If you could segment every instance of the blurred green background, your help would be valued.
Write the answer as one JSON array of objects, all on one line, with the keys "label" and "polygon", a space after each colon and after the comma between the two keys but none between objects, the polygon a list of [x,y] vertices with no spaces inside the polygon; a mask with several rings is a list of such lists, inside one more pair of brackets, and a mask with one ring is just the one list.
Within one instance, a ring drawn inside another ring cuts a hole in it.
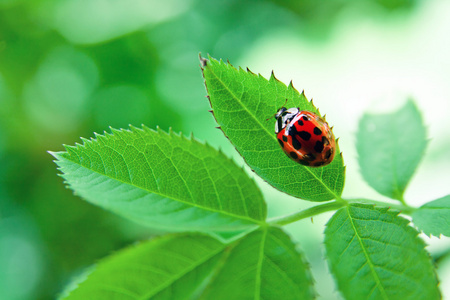
[{"label": "blurred green background", "polygon": [[[411,96],[422,110],[431,140],[425,157],[406,194],[407,201],[415,206],[448,194],[450,110],[450,2],[442,0],[352,0],[304,1],[282,0],[218,1],[196,0],[59,0],[0,0],[0,299],[52,299],[75,276],[99,259],[139,239],[147,238],[158,232],[137,226],[85,202],[65,188],[48,151],[62,151],[62,145],[80,142],[79,136],[90,138],[95,132],[141,124],[193,134],[198,138],[222,149],[239,163],[243,162],[215,125],[209,109],[198,60],[199,52],[226,60],[268,77],[273,69],[278,78],[287,84],[292,78],[295,88],[305,91],[327,117],[340,141],[347,167],[347,178],[344,196],[385,200],[367,187],[359,175],[354,138],[360,116],[366,111],[393,110]],[[324,262],[321,242],[323,227],[330,213],[314,218],[314,224],[307,219],[286,227],[310,260],[320,299],[340,299]],[[271,217],[312,205],[284,195],[258,181],[266,196]],[[439,272],[442,288],[449,297],[450,265],[448,260],[440,265]],[[449,247],[449,239],[425,238],[432,253],[438,253]]]}]

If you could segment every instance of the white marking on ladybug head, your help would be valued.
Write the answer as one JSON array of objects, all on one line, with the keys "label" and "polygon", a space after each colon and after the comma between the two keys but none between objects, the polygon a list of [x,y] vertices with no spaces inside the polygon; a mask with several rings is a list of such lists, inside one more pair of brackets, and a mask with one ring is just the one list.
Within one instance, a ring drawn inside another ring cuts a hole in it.
[{"label": "white marking on ladybug head", "polygon": [[297,108],[291,108],[287,109],[283,107],[277,112],[276,116],[275,116],[277,120],[275,124],[275,133],[279,133],[282,129],[286,127],[289,122],[299,113],[299,109]]}]

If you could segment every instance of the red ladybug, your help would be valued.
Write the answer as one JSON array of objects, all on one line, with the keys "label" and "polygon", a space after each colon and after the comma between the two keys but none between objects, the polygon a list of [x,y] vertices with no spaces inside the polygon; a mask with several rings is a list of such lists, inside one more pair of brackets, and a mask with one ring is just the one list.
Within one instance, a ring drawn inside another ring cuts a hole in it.
[{"label": "red ladybug", "polygon": [[334,136],[327,122],[314,113],[307,111],[302,111],[298,108],[288,108],[282,107],[275,115],[276,120],[275,131],[279,143],[284,152],[293,160],[305,166],[316,167],[324,166],[328,164],[333,160],[336,150],[336,145]]}]

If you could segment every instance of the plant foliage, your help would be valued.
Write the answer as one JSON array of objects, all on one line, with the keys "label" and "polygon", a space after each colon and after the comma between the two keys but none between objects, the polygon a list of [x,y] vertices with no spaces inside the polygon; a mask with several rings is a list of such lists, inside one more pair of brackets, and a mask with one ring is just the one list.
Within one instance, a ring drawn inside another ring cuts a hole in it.
[{"label": "plant foliage", "polygon": [[192,138],[188,139],[172,132],[166,133],[159,129],[155,131],[145,127],[141,129],[132,127],[131,130],[113,130],[91,140],[83,139],[83,145],[66,146],[66,152],[52,153],[56,158],[64,179],[77,194],[90,202],[137,222],[157,228],[173,231],[195,230],[202,231],[236,231],[251,228],[265,219],[266,207],[259,189],[243,170],[221,153],[207,145],[201,143]]},{"label": "plant foliage", "polygon": [[367,114],[361,119],[357,136],[357,147],[362,174],[365,180],[379,193],[391,198],[402,200],[404,191],[418,164],[423,155],[426,145],[426,131],[419,111],[415,104],[410,99],[405,105],[394,112],[380,115],[375,115]]},{"label": "plant foliage", "polygon": [[334,199],[341,195],[344,183],[345,173],[342,156],[337,155],[330,165],[320,168],[312,168],[303,166],[295,162],[284,155],[278,144],[274,131],[274,119],[267,119],[274,115],[283,105],[288,108],[295,107],[320,114],[311,101],[307,100],[304,93],[300,93],[293,87],[292,83],[288,86],[277,80],[273,74],[268,81],[263,77],[241,69],[236,69],[232,66],[212,59],[208,60],[203,59],[203,72],[214,116],[222,130],[253,170],[261,177],[274,187],[293,196],[312,201],[324,201]]},{"label": "plant foliage", "polygon": [[409,221],[398,216],[398,212],[394,212],[385,208],[378,208],[366,205],[354,204],[338,210],[328,223],[325,232],[325,244],[330,268],[335,276],[339,288],[342,292],[346,299],[401,299],[439,299],[440,295],[437,286],[437,281],[430,258],[424,249],[423,241],[417,237],[418,232],[408,225]]},{"label": "plant foliage", "polygon": [[213,113],[222,130],[255,173],[277,189],[301,199],[317,202],[332,200],[289,215],[267,220],[266,204],[258,187],[245,171],[219,151],[194,139],[145,127],[115,130],[73,146],[66,146],[66,151],[52,153],[67,185],[85,200],[136,222],[167,232],[176,232],[146,241],[117,252],[99,262],[68,286],[60,299],[314,299],[316,295],[308,263],[292,240],[280,227],[284,225],[328,211],[337,210],[326,225],[325,236],[326,258],[339,290],[345,299],[437,299],[441,298],[435,269],[418,233],[400,213],[412,216],[414,225],[428,234],[449,236],[449,196],[428,203],[417,209],[409,206],[403,197],[405,189],[423,154],[426,143],[425,131],[418,108],[410,100],[397,112],[381,115],[364,115],[360,121],[357,142],[361,172],[369,184],[381,194],[400,201],[399,206],[371,200],[351,200],[341,198],[345,176],[342,155],[336,155],[331,165],[318,168],[305,167],[289,159],[281,150],[273,132],[273,121],[267,120],[283,105],[321,114],[303,94],[280,82],[272,75],[269,80],[220,61],[201,58],[202,69]]},{"label": "plant foliage", "polygon": [[61,298],[70,300],[85,299],[188,299],[196,298],[201,299],[313,299],[312,280],[306,265],[287,235],[277,228],[265,228],[254,232],[230,244],[224,244],[208,236],[196,234],[187,234],[169,235],[148,241],[121,251],[99,262],[86,277],[77,282],[75,289],[66,291]]},{"label": "plant foliage", "polygon": [[414,212],[412,216],[415,225],[419,227],[423,232],[429,235],[433,235],[439,237],[441,234],[450,237],[450,195],[441,198],[427,203]]}]

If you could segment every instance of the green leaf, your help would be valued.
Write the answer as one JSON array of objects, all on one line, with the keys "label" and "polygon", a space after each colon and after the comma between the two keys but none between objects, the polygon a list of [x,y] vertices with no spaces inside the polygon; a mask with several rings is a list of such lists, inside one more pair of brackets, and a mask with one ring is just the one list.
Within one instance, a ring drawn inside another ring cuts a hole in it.
[{"label": "green leaf", "polygon": [[450,237],[450,195],[441,198],[427,203],[416,210],[412,215],[414,224],[426,234],[435,236],[439,237],[441,234]]},{"label": "green leaf", "polygon": [[253,170],[266,181],[276,188],[293,196],[313,201],[325,201],[340,197],[344,183],[345,171],[342,156],[337,154],[332,163],[327,166],[318,168],[305,167],[295,162],[286,156],[278,144],[274,130],[275,119],[271,118],[286,102],[286,107],[294,107],[320,114],[313,104],[307,100],[304,94],[300,94],[291,84],[287,87],[273,76],[268,80],[259,75],[241,69],[237,70],[233,66],[212,59],[208,60],[201,58],[203,73],[214,115],[222,130]]},{"label": "green leaf", "polygon": [[89,273],[72,282],[60,298],[69,300],[84,299],[238,299],[275,299],[313,299],[312,280],[307,265],[287,235],[278,228],[262,228],[229,245],[221,243],[210,237],[198,234],[169,235],[148,241],[121,251],[101,261],[95,266],[89,269]]},{"label": "green leaf", "polygon": [[99,300],[122,299],[188,299],[213,271],[224,252],[225,245],[210,237],[199,235],[169,235],[154,239],[120,251],[109,257],[100,261],[97,265],[90,269],[90,274],[84,277],[81,282],[72,283],[73,289],[64,293],[60,299],[74,300],[78,299],[82,300],[91,299]]},{"label": "green leaf", "polygon": [[266,206],[259,189],[240,167],[221,153],[209,146],[173,133],[168,134],[160,130],[155,131],[145,127],[143,129],[133,128],[129,130],[114,130],[104,135],[96,135],[96,139],[89,140],[83,139],[84,145],[66,146],[67,152],[52,153],[56,158],[64,179],[76,193],[88,201],[137,222],[164,230],[177,231],[197,230],[201,231],[230,233],[249,230],[262,223],[266,216]]},{"label": "green leaf", "polygon": [[208,285],[199,299],[238,299],[242,300],[249,299],[281,299],[285,300],[292,299],[314,299],[314,293],[312,286],[312,277],[302,255],[296,251],[295,246],[287,235],[278,228],[271,227],[256,231],[231,245],[228,254],[222,258],[221,267],[214,276],[209,286]]},{"label": "green leaf", "polygon": [[408,225],[409,221],[398,216],[396,212],[390,211],[386,208],[376,208],[372,206],[359,204],[352,204],[337,211],[328,223],[325,232],[325,244],[330,268],[337,282],[338,287],[346,299],[440,299],[440,295],[437,278],[429,256],[425,250],[424,242],[417,236],[418,232]]},{"label": "green leaf", "polygon": [[357,135],[357,148],[362,175],[365,179],[375,190],[384,195],[402,201],[404,191],[419,162],[423,155],[426,145],[426,134],[420,113],[415,105],[412,101],[407,101],[405,105],[393,113],[376,115],[365,114],[359,124],[359,129]]}]

